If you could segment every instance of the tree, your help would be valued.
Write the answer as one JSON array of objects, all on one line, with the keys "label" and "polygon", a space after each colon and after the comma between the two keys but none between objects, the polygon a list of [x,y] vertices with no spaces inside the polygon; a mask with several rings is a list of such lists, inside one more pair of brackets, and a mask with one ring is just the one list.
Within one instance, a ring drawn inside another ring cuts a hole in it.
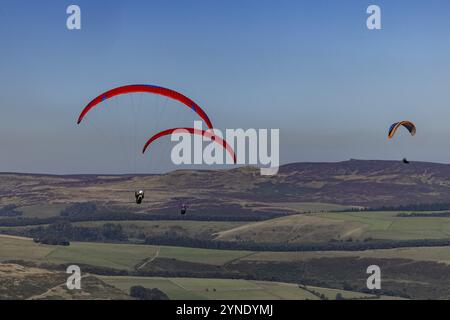
[{"label": "tree", "polygon": [[335,299],[338,300],[344,300],[344,298],[341,293],[337,293]]},{"label": "tree", "polygon": [[142,286],[134,286],[130,288],[130,296],[141,300],[170,300],[168,296],[163,292],[157,288],[149,289]]}]

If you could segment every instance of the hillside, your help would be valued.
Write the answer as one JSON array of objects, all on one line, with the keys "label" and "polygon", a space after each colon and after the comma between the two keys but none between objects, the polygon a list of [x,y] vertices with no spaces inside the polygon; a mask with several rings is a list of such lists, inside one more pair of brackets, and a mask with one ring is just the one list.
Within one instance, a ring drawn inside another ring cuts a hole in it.
[{"label": "hillside", "polygon": [[41,268],[31,267],[10,263],[0,263],[0,300],[22,299],[37,300],[48,300],[75,299],[79,300],[86,299],[100,299],[104,300],[109,299],[132,299],[127,294],[104,282],[93,276],[88,276],[83,278],[83,288],[80,290],[68,290],[66,286],[67,274],[60,272],[48,270]]},{"label": "hillside", "polygon": [[[350,206],[375,207],[404,204],[450,202],[450,165],[420,162],[416,162],[406,165],[398,161],[379,161],[352,160],[336,163],[295,163],[282,166],[278,175],[272,177],[260,176],[259,169],[244,167],[227,170],[201,171],[182,170],[160,175],[140,175],[136,176],[116,175],[82,175],[62,176],[6,173],[0,174],[0,206],[14,204],[27,210],[30,206],[48,214],[53,211],[58,212],[65,204],[88,201],[138,212],[157,212],[164,213],[176,211],[181,201],[189,202],[191,211],[224,214],[232,212],[236,214],[269,213],[287,214],[309,211],[295,205],[300,203],[331,204]],[[143,205],[138,207],[134,205],[133,193],[135,189],[144,189],[146,193],[146,200]]]},{"label": "hillside", "polygon": [[[291,252],[264,252],[229,250],[217,250],[163,246],[92,243],[73,243],[67,247],[59,247],[37,244],[29,239],[6,237],[0,237],[0,247],[7,249],[0,251],[0,282],[3,286],[3,298],[63,299],[80,298],[103,298],[125,299],[131,285],[142,285],[149,288],[158,288],[174,299],[241,299],[279,298],[286,299],[304,299],[310,296],[305,290],[323,293],[332,300],[339,291],[349,298],[363,297],[366,287],[366,269],[368,265],[379,265],[384,273],[383,291],[377,293],[391,296],[418,299],[445,299],[449,297],[450,247],[405,248],[359,251]],[[79,296],[74,296],[61,286],[66,278],[65,265],[79,264],[84,275],[92,275],[94,279],[87,277]],[[15,257],[21,257],[22,262],[10,262]],[[29,252],[37,252],[33,257],[28,256]],[[107,285],[115,286],[120,292]]]},{"label": "hillside", "polygon": [[216,240],[243,242],[290,244],[313,243],[329,243],[335,241],[368,241],[389,240],[396,241],[430,239],[448,239],[450,232],[450,217],[437,217],[432,214],[420,217],[408,216],[401,216],[401,212],[391,211],[387,212],[372,211],[368,212],[346,212],[324,213],[304,214],[294,215],[250,223],[214,233]]},{"label": "hillside", "polygon": [[357,239],[361,237],[366,226],[364,224],[352,221],[343,221],[331,219],[322,216],[300,215],[291,215],[291,216],[274,219],[248,224],[231,229],[219,232],[215,235],[217,240],[271,243],[315,243],[328,242],[334,240],[346,240],[350,238]]}]

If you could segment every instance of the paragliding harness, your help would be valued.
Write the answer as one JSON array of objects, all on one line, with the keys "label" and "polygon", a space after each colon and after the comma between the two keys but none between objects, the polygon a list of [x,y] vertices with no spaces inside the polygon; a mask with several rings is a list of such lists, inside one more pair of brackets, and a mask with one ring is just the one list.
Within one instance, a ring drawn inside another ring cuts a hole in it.
[{"label": "paragliding harness", "polygon": [[137,204],[141,204],[144,198],[144,193],[141,189],[138,193],[138,191],[135,191],[135,195],[136,201]]},{"label": "paragliding harness", "polygon": [[186,204],[182,204],[181,207],[181,211],[179,212],[183,215],[185,215],[187,210],[187,206]]},{"label": "paragliding harness", "polygon": [[404,164],[409,164],[410,163],[406,158],[402,158],[404,159],[402,160]]}]

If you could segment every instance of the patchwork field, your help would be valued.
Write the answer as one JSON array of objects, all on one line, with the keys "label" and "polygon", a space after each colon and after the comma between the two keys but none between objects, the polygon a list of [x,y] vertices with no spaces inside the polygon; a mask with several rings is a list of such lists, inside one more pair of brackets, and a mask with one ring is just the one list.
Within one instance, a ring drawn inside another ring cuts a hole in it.
[{"label": "patchwork field", "polygon": [[87,243],[73,243],[67,247],[58,247],[46,256],[45,260],[51,263],[61,264],[66,263],[82,264],[126,270],[131,270],[144,259],[154,256],[157,252],[157,248],[152,246],[117,244]]},{"label": "patchwork field", "polygon": [[450,265],[450,247],[425,247],[417,248],[413,247],[411,248],[406,248],[384,249],[360,251],[326,251],[304,252],[256,252],[241,259],[240,261],[283,262],[307,261],[312,259],[327,258],[342,258],[346,257],[361,258],[390,259],[408,259],[418,261],[429,261],[443,263]]},{"label": "patchwork field", "polygon": [[[256,222],[234,221],[199,221],[179,220],[157,221],[90,221],[73,223],[74,226],[92,228],[110,224],[120,225],[130,240],[140,242],[147,237],[185,237],[194,239],[209,240],[213,239],[227,241],[286,244],[319,243],[327,243],[331,241],[404,240],[445,239],[450,238],[450,217],[424,216],[419,217],[409,216],[404,217],[398,216],[401,212],[322,212],[292,215]],[[36,228],[36,226],[21,226],[17,227],[0,227],[0,232],[8,234],[26,234],[26,230]],[[32,208],[27,214],[31,215],[38,214]],[[42,210],[46,209],[38,207]]]},{"label": "patchwork field", "polygon": [[221,265],[233,260],[246,256],[251,253],[247,251],[225,250],[216,250],[178,247],[141,245],[115,244],[92,243],[86,242],[74,242],[68,247],[37,244],[28,238],[24,238],[0,235],[0,261],[17,260],[48,262],[58,264],[74,263],[125,270],[131,270],[137,265],[145,260],[156,257],[163,258],[214,265]]},{"label": "patchwork field", "polygon": [[164,292],[172,299],[183,299],[230,300],[236,299],[239,300],[278,300],[282,299],[299,300],[319,300],[318,296],[313,294],[310,290],[323,294],[329,299],[335,299],[336,295],[340,293],[346,299],[376,298],[375,296],[361,293],[342,290],[314,287],[308,287],[302,288],[295,284],[274,282],[225,279],[207,279],[185,278],[132,277],[100,277],[101,280],[122,290],[125,292],[129,292],[130,287],[140,285],[149,288],[158,288]]},{"label": "patchwork field", "polygon": [[247,251],[215,250],[164,246],[160,247],[155,246],[143,245],[110,244],[92,243],[79,243],[75,242],[67,247],[57,247],[45,256],[45,260],[52,263],[75,263],[126,270],[131,270],[146,259],[150,259],[155,257],[173,259],[184,261],[216,265],[221,265],[229,261],[234,260],[249,254]]},{"label": "patchwork field", "polygon": [[439,239],[450,238],[450,217],[399,217],[398,214],[403,212],[331,212],[323,213],[292,215],[260,222],[250,223],[217,233],[215,239],[230,241],[247,241],[281,243],[316,243],[340,240],[344,241],[349,240],[405,240],[428,239]]},{"label": "patchwork field", "polygon": [[450,264],[450,247],[428,247],[384,249],[360,251],[327,251],[305,252],[260,252],[236,250],[218,250],[182,247],[141,245],[111,244],[80,242],[74,242],[68,247],[37,244],[28,238],[0,235],[0,261],[17,260],[54,263],[58,264],[75,263],[126,270],[131,270],[145,260],[155,258],[175,259],[181,261],[214,265],[223,265],[232,261],[287,262],[303,261],[318,258],[335,258],[350,257],[392,259],[399,258],[421,261],[430,261]]},{"label": "patchwork field", "polygon": [[349,212],[347,213],[325,213],[321,216],[339,221],[360,223],[365,226],[364,231],[361,237],[365,238],[384,239],[403,240],[414,239],[425,239],[450,238],[450,217],[398,217],[397,215],[403,212]]},{"label": "patchwork field", "polygon": [[351,236],[360,237],[364,230],[365,225],[358,222],[342,221],[321,217],[320,214],[315,215],[305,214],[300,215],[295,215],[263,221],[261,222],[251,223],[229,230],[218,232],[216,239],[227,241],[248,241],[266,243],[300,243],[327,242],[333,239],[340,240]]},{"label": "patchwork field", "polygon": [[283,202],[283,207],[289,208],[301,212],[324,212],[345,211],[353,208],[357,209],[362,207],[352,206],[348,206],[329,203],[311,202]]},{"label": "patchwork field", "polygon": [[[372,263],[383,265],[391,276],[383,283],[388,287],[390,296],[404,296],[407,292],[412,298],[417,291],[417,298],[433,295],[438,298],[448,294],[446,285],[439,287],[440,277],[447,275],[450,262],[450,247],[408,248],[351,252],[339,251],[317,252],[258,252],[234,250],[217,250],[163,246],[72,242],[68,247],[37,244],[27,238],[0,236],[0,262],[23,260],[36,263],[38,267],[43,263],[60,264],[80,264],[106,268],[129,273],[126,277],[108,277],[107,282],[124,290],[135,284],[144,284],[149,287],[158,287],[172,298],[209,299],[229,299],[233,298],[254,299],[309,299],[320,297],[334,299],[339,292],[343,298],[375,298],[359,292],[364,290],[366,276],[365,268]],[[306,280],[317,281],[304,288],[290,283],[302,283]],[[341,286],[348,281],[352,281],[351,290]],[[167,278],[154,277],[162,273],[167,274]],[[394,291],[400,286],[407,291]],[[152,277],[142,277],[141,271]]]}]

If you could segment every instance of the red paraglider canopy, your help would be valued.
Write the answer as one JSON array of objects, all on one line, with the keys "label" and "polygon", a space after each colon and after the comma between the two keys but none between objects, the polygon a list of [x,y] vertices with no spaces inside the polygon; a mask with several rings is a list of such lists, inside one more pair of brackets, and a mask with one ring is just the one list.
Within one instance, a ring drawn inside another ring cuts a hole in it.
[{"label": "red paraglider canopy", "polygon": [[224,147],[233,159],[235,165],[237,161],[236,156],[233,150],[227,142],[223,139],[209,131],[191,128],[171,128],[173,129],[168,129],[160,132],[151,137],[146,143],[141,153],[145,153],[149,145],[153,142],[159,138],[164,136],[169,135],[177,131],[181,133],[185,131],[190,134],[195,134],[207,137]]},{"label": "red paraglider canopy", "polygon": [[142,85],[128,85],[112,89],[100,95],[95,98],[84,108],[79,116],[77,123],[79,124],[90,110],[105,100],[119,95],[133,93],[139,93],[143,92],[155,94],[160,95],[176,100],[180,102],[191,109],[198,114],[201,118],[207,125],[211,130],[213,126],[209,118],[202,108],[195,103],[194,101],[180,93],[173,90],[158,86],[141,84]]}]

